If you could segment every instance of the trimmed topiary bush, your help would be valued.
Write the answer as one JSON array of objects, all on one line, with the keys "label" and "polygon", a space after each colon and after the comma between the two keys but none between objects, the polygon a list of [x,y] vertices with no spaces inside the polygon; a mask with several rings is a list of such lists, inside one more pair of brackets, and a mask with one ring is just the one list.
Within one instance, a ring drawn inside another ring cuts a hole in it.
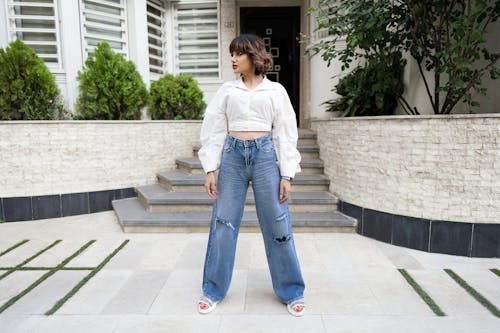
[{"label": "trimmed topiary bush", "polygon": [[19,39],[13,42],[5,49],[0,49],[0,120],[51,120],[59,113],[62,106],[60,99],[59,91],[53,75],[42,60],[37,55],[32,49]]},{"label": "trimmed topiary bush", "polygon": [[149,114],[152,120],[169,119],[202,119],[203,113],[206,105],[203,99],[203,93],[199,87],[197,81],[193,79],[191,75],[185,74],[181,74],[177,76],[170,74],[166,74],[161,78],[151,84],[149,99]]},{"label": "trimmed topiary bush", "polygon": [[141,115],[141,108],[146,105],[147,99],[147,90],[145,85],[133,62],[125,59],[119,54],[112,51],[108,43],[102,42],[97,45],[93,56],[89,56],[86,61],[84,71],[78,73],[79,89],[79,94],[76,107],[78,119],[101,120],[129,120],[140,119]]}]

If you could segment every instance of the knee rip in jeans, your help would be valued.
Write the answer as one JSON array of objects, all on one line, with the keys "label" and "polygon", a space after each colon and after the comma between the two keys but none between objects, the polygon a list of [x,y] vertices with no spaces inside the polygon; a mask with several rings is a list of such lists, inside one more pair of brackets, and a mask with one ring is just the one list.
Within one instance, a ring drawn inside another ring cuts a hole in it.
[{"label": "knee rip in jeans", "polygon": [[234,226],[231,223],[231,222],[221,219],[217,217],[216,219],[216,223],[220,223],[232,229],[233,230],[235,230]]},{"label": "knee rip in jeans", "polygon": [[290,235],[286,235],[281,237],[276,237],[275,236],[274,241],[280,244],[282,244],[286,243],[290,240],[291,236]]},{"label": "knee rip in jeans", "polygon": [[[282,244],[286,243],[290,240],[291,236],[291,235],[287,233],[285,234],[275,235],[273,238],[276,243]],[[281,230],[285,231],[286,229],[286,223],[285,223],[288,215],[287,213],[283,213],[283,214],[277,217],[274,223],[285,224],[276,229]]]}]

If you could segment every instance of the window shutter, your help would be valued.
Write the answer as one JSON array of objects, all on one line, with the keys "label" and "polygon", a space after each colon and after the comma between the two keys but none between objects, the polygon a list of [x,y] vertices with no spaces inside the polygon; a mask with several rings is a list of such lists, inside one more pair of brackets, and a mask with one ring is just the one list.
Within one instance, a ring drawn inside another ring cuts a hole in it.
[{"label": "window shutter", "polygon": [[147,0],[147,15],[148,35],[149,63],[150,73],[154,75],[163,75],[166,71],[166,67],[167,63],[166,59],[166,27],[165,29],[166,21],[166,11],[162,3],[157,0]]},{"label": "window shutter", "polygon": [[175,39],[176,65],[178,73],[186,73],[191,74],[198,79],[219,79],[219,16],[219,6],[218,1],[188,1],[184,0],[179,2],[175,6]]},{"label": "window shutter", "polygon": [[7,7],[9,40],[13,41],[18,38],[35,50],[38,56],[51,68],[61,68],[62,64],[61,61],[60,38],[59,34],[57,0],[42,0],[20,1],[8,0],[6,7]]},{"label": "window shutter", "polygon": [[82,26],[82,47],[84,54],[84,58],[92,54],[95,48],[99,42],[104,41],[108,42],[110,46],[114,51],[128,57],[127,46],[126,13],[125,0],[80,0],[80,10]]}]

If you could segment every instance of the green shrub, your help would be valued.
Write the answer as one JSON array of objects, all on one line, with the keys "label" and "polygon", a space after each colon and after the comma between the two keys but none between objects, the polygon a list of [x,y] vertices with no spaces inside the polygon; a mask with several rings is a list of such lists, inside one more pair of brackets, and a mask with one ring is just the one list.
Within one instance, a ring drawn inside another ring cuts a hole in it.
[{"label": "green shrub", "polygon": [[402,59],[400,52],[393,55],[393,59],[379,59],[373,58],[369,59],[366,65],[358,67],[341,79],[336,87],[336,92],[341,97],[324,102],[328,105],[327,111],[339,111],[341,116],[370,116],[393,115],[398,102],[398,98],[403,93],[404,87],[402,79],[403,71],[405,63]]},{"label": "green shrub", "polygon": [[203,93],[199,87],[197,81],[193,79],[190,75],[182,74],[175,76],[171,74],[165,74],[162,78],[152,83],[150,88],[149,103],[149,112],[151,119],[155,120],[164,119],[201,119],[206,105],[203,99]]},{"label": "green shrub", "polygon": [[29,46],[18,39],[13,42],[5,49],[0,49],[0,120],[48,120],[53,119],[61,107],[59,91],[53,75],[44,63]]},{"label": "green shrub", "polygon": [[140,75],[137,71],[133,62],[123,58],[123,56],[112,51],[108,43],[102,42],[97,45],[93,56],[89,56],[86,61],[84,71],[78,73],[79,89],[79,94],[77,102],[77,119],[105,120],[127,120],[140,119],[141,115],[141,108],[146,104],[147,98],[147,89]]}]

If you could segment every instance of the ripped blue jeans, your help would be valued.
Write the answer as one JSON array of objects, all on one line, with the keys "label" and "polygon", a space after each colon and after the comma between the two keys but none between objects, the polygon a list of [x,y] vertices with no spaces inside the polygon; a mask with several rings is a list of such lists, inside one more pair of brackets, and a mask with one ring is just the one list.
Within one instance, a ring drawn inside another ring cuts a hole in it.
[{"label": "ripped blue jeans", "polygon": [[214,202],[208,243],[205,261],[202,287],[204,295],[215,301],[223,299],[227,293],[231,280],[238,234],[243,214],[248,187],[250,180],[252,184],[258,218],[264,241],[268,265],[271,273],[273,289],[282,302],[287,303],[302,298],[305,286],[296,253],[290,221],[290,216],[287,202],[279,204],[279,195],[280,174],[276,161],[276,154],[269,134],[253,140],[242,140],[228,136],[223,149],[222,159],[217,184],[217,198]]}]

